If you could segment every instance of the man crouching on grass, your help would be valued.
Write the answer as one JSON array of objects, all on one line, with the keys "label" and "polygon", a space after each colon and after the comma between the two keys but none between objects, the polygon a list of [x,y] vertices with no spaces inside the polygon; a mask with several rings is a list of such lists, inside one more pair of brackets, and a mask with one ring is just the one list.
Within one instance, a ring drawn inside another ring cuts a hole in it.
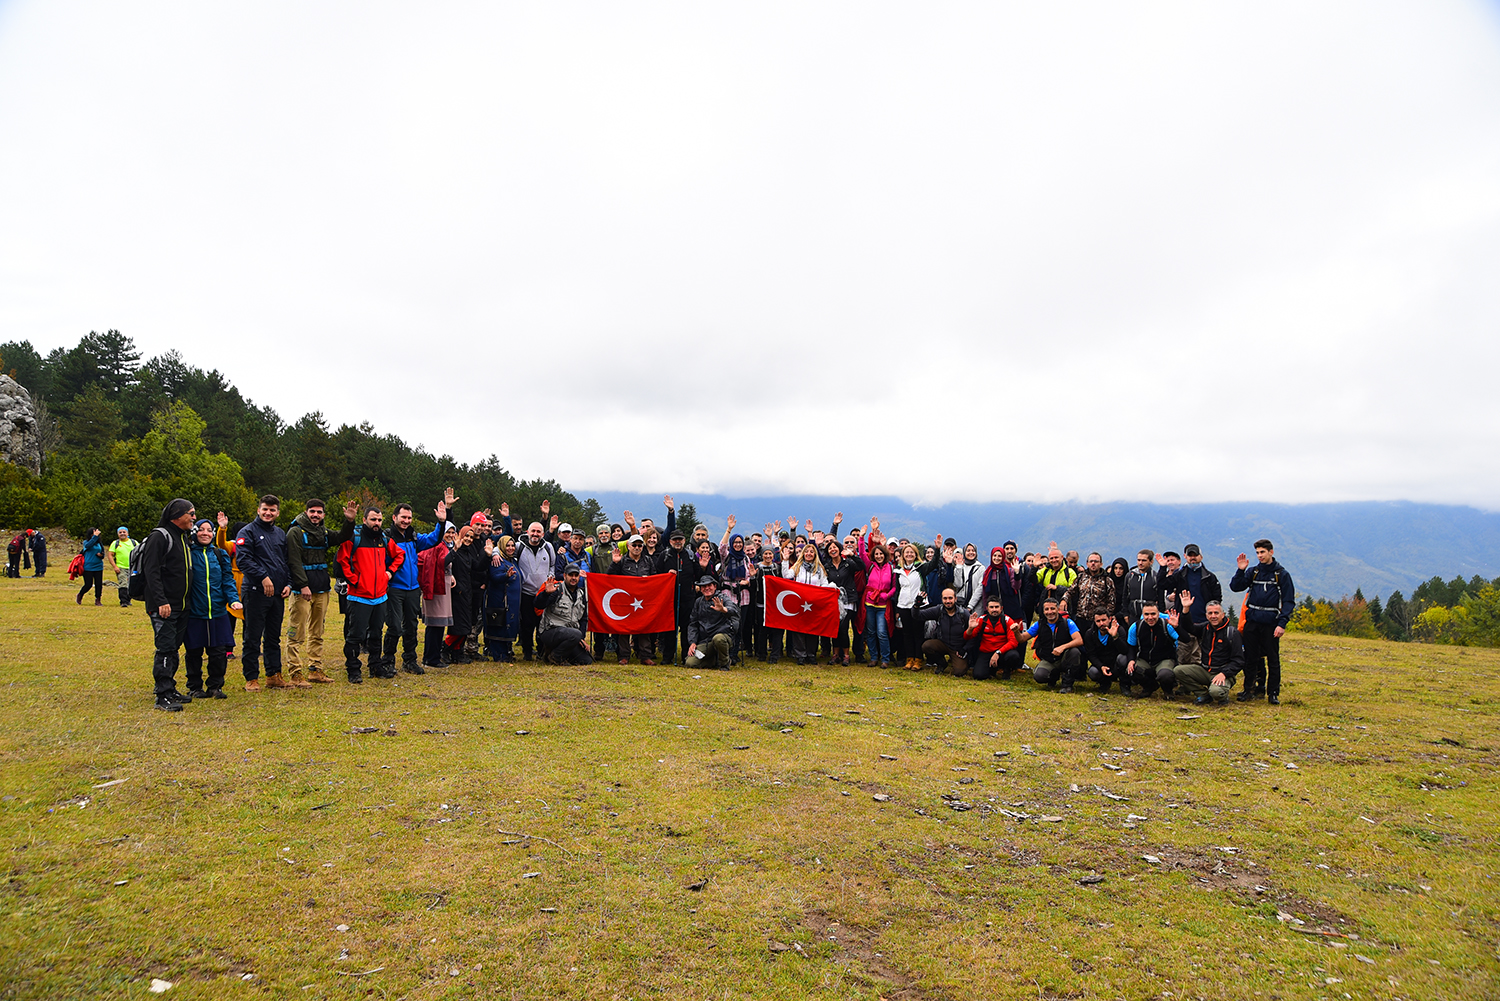
[{"label": "man crouching on grass", "polygon": [[697,583],[700,596],[694,604],[688,627],[689,645],[686,662],[690,667],[694,662],[690,658],[699,657],[702,668],[727,669],[731,666],[732,638],[739,633],[739,606],[716,595],[717,580],[709,575],[702,575]]},{"label": "man crouching on grass", "polygon": [[581,568],[580,563],[571,563],[565,568],[561,583],[555,578],[548,578],[538,589],[533,605],[542,613],[536,632],[539,656],[552,664],[588,665],[594,663],[585,639],[587,612],[586,585],[580,584]]},{"label": "man crouching on grass", "polygon": [[177,713],[192,700],[176,689],[175,674],[179,664],[179,651],[186,637],[188,619],[186,605],[190,576],[188,532],[194,520],[194,504],[179,497],[170,502],[163,511],[158,525],[144,541],[139,555],[146,605],[155,636],[155,649],[152,672],[155,684],[155,709]]}]

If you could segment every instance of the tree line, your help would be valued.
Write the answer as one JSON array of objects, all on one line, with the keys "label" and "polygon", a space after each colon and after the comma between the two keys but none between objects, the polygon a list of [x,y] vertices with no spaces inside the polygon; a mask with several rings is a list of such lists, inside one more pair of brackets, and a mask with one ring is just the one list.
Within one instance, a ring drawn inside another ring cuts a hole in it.
[{"label": "tree line", "polygon": [[1469,646],[1500,646],[1500,578],[1491,581],[1475,575],[1466,581],[1461,575],[1446,582],[1438,575],[1418,585],[1407,599],[1400,590],[1394,591],[1383,604],[1378,595],[1367,601],[1360,590],[1339,600],[1304,598],[1288,625],[1293,630],[1335,635]]},{"label": "tree line", "polygon": [[316,496],[337,507],[347,498],[380,503],[411,502],[420,522],[448,485],[454,487],[467,511],[508,505],[521,517],[536,518],[544,498],[563,520],[591,529],[607,517],[595,498],[579,499],[551,479],[517,480],[494,455],[471,465],[409,445],[394,434],[379,434],[369,422],[332,427],[320,411],[309,412],[289,424],[270,406],[257,406],[217,369],[204,371],[173,350],[145,361],[131,338],[112,330],[90,333],[71,348],[57,348],[43,356],[27,340],[0,343],[0,368],[29,391],[37,407],[44,464],[40,478],[7,463],[0,470],[0,524],[31,527],[61,525],[76,536],[97,525],[109,532],[122,523],[138,534],[154,526],[165,503],[175,496],[188,497],[204,512],[222,510],[238,521],[252,518],[255,498],[267,492],[281,496],[286,520],[300,511],[300,502]]}]

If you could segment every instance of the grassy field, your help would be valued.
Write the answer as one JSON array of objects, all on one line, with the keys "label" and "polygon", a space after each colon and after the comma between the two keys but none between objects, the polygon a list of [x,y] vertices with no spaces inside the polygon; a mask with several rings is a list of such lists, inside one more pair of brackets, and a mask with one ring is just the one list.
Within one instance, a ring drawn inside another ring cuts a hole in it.
[{"label": "grassy field", "polygon": [[752,665],[729,673],[670,668],[473,665],[395,680],[246,695],[231,681],[229,698],[168,715],[150,709],[149,631],[143,610],[74,605],[63,575],[0,586],[0,847],[0,998],[147,997],[153,977],[174,983],[166,997],[432,998],[1337,998],[1485,999],[1500,996],[1500,863],[1495,836],[1500,738],[1500,652],[1288,636],[1283,703],[1202,710],[1180,703],[1045,694],[1027,680],[982,683],[895,670]]}]

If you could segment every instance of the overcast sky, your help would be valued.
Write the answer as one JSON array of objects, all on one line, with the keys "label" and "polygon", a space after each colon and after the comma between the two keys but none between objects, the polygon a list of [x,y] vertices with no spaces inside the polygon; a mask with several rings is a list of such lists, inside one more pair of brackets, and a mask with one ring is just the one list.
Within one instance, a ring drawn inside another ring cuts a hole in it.
[{"label": "overcast sky", "polygon": [[0,340],[28,338],[42,351],[118,327],[150,356],[174,348],[292,420],[313,408],[473,462],[493,452],[517,475],[554,477],[574,491],[897,494],[909,500],[1319,500],[1409,498],[1500,507],[1500,4],[1479,2],[1174,4],[527,4],[103,3],[0,0]]}]

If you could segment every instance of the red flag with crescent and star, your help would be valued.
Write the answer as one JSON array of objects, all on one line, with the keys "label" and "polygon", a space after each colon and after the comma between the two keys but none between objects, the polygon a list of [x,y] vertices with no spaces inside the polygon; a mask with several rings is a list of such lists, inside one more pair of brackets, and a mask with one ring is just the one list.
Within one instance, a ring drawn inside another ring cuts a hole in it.
[{"label": "red flag with crescent and star", "polygon": [[670,573],[645,576],[631,576],[594,573],[589,575],[587,588],[589,629],[594,632],[632,635],[673,631],[675,627],[675,575]]},{"label": "red flag with crescent and star", "polygon": [[767,575],[764,579],[765,591],[765,606],[764,623],[767,628],[783,628],[806,634],[831,637],[837,635],[840,617],[839,600],[840,591],[836,588],[805,584]]}]

